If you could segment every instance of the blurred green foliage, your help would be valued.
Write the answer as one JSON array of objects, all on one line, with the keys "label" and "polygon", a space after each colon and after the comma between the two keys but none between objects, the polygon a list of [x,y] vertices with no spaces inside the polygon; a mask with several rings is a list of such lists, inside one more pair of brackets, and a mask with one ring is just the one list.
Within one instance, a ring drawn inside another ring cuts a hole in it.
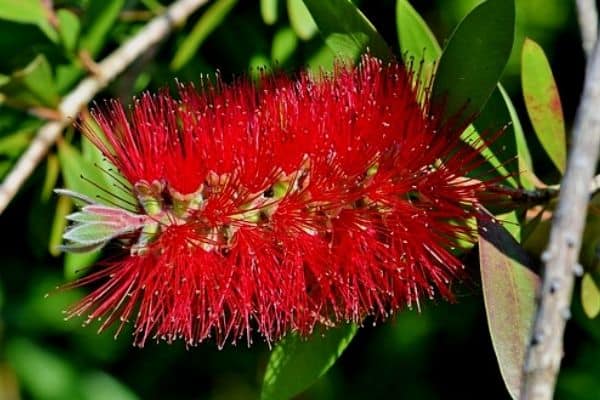
[{"label": "blurred green foliage", "polygon": [[[50,194],[51,187],[84,185],[76,165],[99,163],[98,154],[73,131],[69,129],[1,217],[2,251],[0,267],[0,399],[78,400],[124,399],[258,399],[270,348],[257,340],[252,348],[228,346],[220,351],[210,342],[188,350],[181,344],[149,344],[143,349],[132,348],[127,331],[115,340],[110,331],[98,336],[93,328],[80,328],[80,320],[63,321],[62,312],[89,289],[56,290],[57,286],[81,274],[97,257],[64,256],[55,251],[71,203]],[[382,326],[363,326],[335,366],[298,399],[321,399],[404,398],[408,399],[467,398],[504,399],[508,396],[502,382],[488,334],[478,278],[458,289],[458,304],[430,302],[420,312],[404,311]],[[44,6],[53,2],[0,0],[0,110],[0,178],[5,176],[53,107],[87,72],[90,59],[98,60],[112,51],[169,4],[162,0],[54,0],[54,13]],[[315,22],[299,0],[273,0],[251,1],[215,0],[197,13],[173,35],[134,64],[97,99],[116,97],[128,100],[138,92],[174,85],[175,80],[197,81],[201,75],[219,70],[226,80],[234,74],[253,74],[263,67],[293,71],[302,67],[330,69],[335,56],[317,33]],[[520,52],[525,36],[535,39],[548,55],[563,103],[566,125],[570,127],[580,91],[583,62],[571,1],[517,0],[516,42],[502,81],[523,123],[537,175],[548,183],[557,181],[559,173],[541,147],[526,116],[520,88]],[[600,323],[586,318],[578,300],[574,302],[574,321],[567,330],[566,355],[556,398],[600,399]],[[458,23],[480,0],[428,0],[411,2],[427,22],[442,46]],[[395,52],[399,53],[395,19],[396,2],[392,0],[370,1],[355,1]],[[92,166],[86,173],[95,174]]]}]

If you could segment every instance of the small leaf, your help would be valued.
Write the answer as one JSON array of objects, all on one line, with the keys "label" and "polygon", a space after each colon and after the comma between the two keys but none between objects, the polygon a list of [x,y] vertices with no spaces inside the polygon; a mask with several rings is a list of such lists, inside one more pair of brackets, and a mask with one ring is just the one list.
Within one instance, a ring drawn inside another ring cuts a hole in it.
[{"label": "small leaf", "polygon": [[265,24],[269,25],[273,25],[277,22],[278,14],[278,4],[279,0],[260,0],[260,10],[262,18]]},{"label": "small leaf", "polygon": [[323,334],[317,331],[308,339],[303,339],[294,334],[283,339],[272,352],[265,373],[261,396],[261,400],[279,400],[288,399],[298,394],[308,388],[320,377],[325,374],[340,356],[352,340],[357,331],[356,325],[351,324],[329,330]]},{"label": "small leaf", "polygon": [[54,216],[50,232],[50,237],[48,247],[49,252],[52,256],[57,257],[61,254],[62,236],[67,224],[66,216],[71,212],[72,207],[72,203],[71,199],[65,196],[60,196],[58,199]]},{"label": "small leaf", "polygon": [[535,174],[533,170],[533,164],[531,154],[518,115],[510,98],[501,84],[497,85],[503,98],[510,117],[511,125],[507,127],[508,131],[513,131],[516,144],[519,171],[518,176],[521,186],[527,189],[531,189],[544,186],[543,184]]},{"label": "small leaf", "polygon": [[89,373],[82,378],[80,382],[82,394],[83,393],[83,400],[104,400],[108,399],[117,400],[135,400],[139,399],[132,390],[111,376],[103,372],[97,371],[98,372]]},{"label": "small leaf", "polygon": [[0,90],[9,100],[18,105],[26,107],[35,106],[49,107],[53,108],[59,103],[59,95],[54,83],[51,67],[44,55],[38,55],[35,59],[28,64],[25,68],[14,72],[11,76],[10,82],[4,85]]},{"label": "small leaf", "polygon": [[63,45],[66,50],[73,53],[76,49],[79,34],[80,30],[80,22],[77,16],[72,12],[68,10],[64,9],[60,9],[57,13],[57,17],[59,22],[59,34]]},{"label": "small leaf", "polygon": [[464,118],[469,118],[479,113],[482,109],[495,88],[507,62],[513,46],[515,27],[515,9],[514,0],[488,0],[478,6],[464,18],[452,35],[443,51],[436,74],[432,90],[432,98],[444,107],[444,112],[447,117],[455,117],[459,111]]},{"label": "small leaf", "polygon": [[58,35],[50,23],[46,9],[41,0],[0,0],[0,19],[2,19],[25,24],[32,24],[37,25],[42,32],[55,43],[58,39]]},{"label": "small leaf", "polygon": [[41,193],[41,197],[43,201],[48,201],[52,195],[54,189],[57,181],[60,174],[60,166],[58,158],[55,154],[52,153],[47,156],[46,161],[46,173]]},{"label": "small leaf", "polygon": [[403,61],[407,65],[413,61],[418,68],[420,62],[423,61],[420,81],[424,84],[428,83],[434,73],[435,64],[439,58],[442,52],[440,47],[435,37],[425,22],[407,0],[398,0],[396,4],[396,20],[398,35],[400,49]]},{"label": "small leaf", "polygon": [[[67,187],[77,194],[76,196],[87,196],[91,202],[98,202],[99,196],[108,198],[110,193],[114,193],[115,189],[100,168],[96,166],[94,162],[85,158],[78,150],[63,140],[58,142],[58,154],[61,166],[62,175]],[[69,194],[73,192],[65,193],[57,190],[57,193],[75,197]]]},{"label": "small leaf", "polygon": [[600,312],[600,290],[594,279],[592,275],[586,272],[583,277],[581,287],[581,301],[583,309],[586,315],[591,319],[596,317]]},{"label": "small leaf", "polygon": [[327,45],[340,58],[356,61],[363,54],[369,50],[371,54],[383,60],[391,59],[391,52],[389,47],[370,22],[350,0],[303,0],[315,21],[317,26]]},{"label": "small leaf", "polygon": [[175,71],[180,69],[190,61],[196,53],[198,49],[206,39],[223,21],[237,2],[237,0],[219,0],[212,3],[199,19],[190,33],[185,38],[179,46],[171,63],[170,68]]},{"label": "small leaf", "polygon": [[302,0],[287,0],[287,8],[290,24],[292,28],[298,36],[300,38],[304,40],[308,40],[312,38],[317,31],[317,27],[313,18]]},{"label": "small leaf", "polygon": [[512,398],[518,398],[521,384],[522,369],[534,317],[535,307],[535,297],[540,285],[540,278],[528,268],[531,264],[525,252],[501,226],[493,222],[480,221],[479,252],[482,286],[489,329],[493,345],[503,379]]},{"label": "small leaf", "polygon": [[271,60],[276,63],[283,64],[292,56],[298,45],[298,38],[292,29],[286,27],[281,29],[276,32],[273,38],[271,53]]},{"label": "small leaf", "polygon": [[526,108],[536,134],[546,152],[560,172],[564,173],[566,162],[566,139],[564,119],[560,98],[550,65],[541,47],[531,39],[526,39],[522,50],[522,71],[521,75],[523,92]]},{"label": "small leaf", "polygon": [[87,9],[85,10],[81,25],[83,27],[80,42],[80,48],[89,52],[92,57],[96,56],[102,48],[107,38],[110,31],[112,30],[120,12],[124,5],[125,0],[106,0],[102,1],[90,1]]},{"label": "small leaf", "polygon": [[105,223],[88,223],[76,225],[69,229],[63,234],[63,238],[67,240],[85,245],[91,245],[105,243],[117,236],[118,236],[124,233],[119,225],[115,223],[103,222]]}]

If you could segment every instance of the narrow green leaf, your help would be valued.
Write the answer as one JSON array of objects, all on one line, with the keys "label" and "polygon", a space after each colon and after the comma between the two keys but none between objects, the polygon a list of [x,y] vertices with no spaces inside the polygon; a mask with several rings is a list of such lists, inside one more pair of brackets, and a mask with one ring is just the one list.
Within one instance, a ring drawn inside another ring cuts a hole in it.
[{"label": "narrow green leaf", "polygon": [[33,136],[33,130],[26,130],[17,132],[4,137],[0,138],[0,154],[5,157],[9,157],[12,158],[18,156],[29,144]]},{"label": "narrow green leaf", "polygon": [[59,33],[61,41],[65,49],[69,52],[74,52],[76,49],[79,34],[80,30],[80,23],[78,17],[72,12],[68,10],[64,9],[60,9],[57,13],[57,17],[59,22]]},{"label": "narrow green leaf", "polygon": [[278,4],[279,0],[260,0],[260,10],[262,18],[265,24],[269,25],[273,25],[277,22],[278,14]]},{"label": "narrow green leaf", "polygon": [[317,31],[317,27],[313,18],[302,0],[287,0],[287,9],[289,21],[291,26],[300,39],[307,40],[311,39]]},{"label": "narrow green leaf", "polygon": [[135,400],[139,398],[135,393],[121,382],[117,380],[113,377],[103,372],[97,371],[84,376],[80,383],[82,394],[83,392],[83,400],[104,400],[108,399],[115,400]]},{"label": "narrow green leaf", "polygon": [[50,232],[50,235],[48,247],[49,252],[52,256],[57,257],[61,254],[62,235],[67,225],[67,221],[66,217],[71,211],[73,203],[71,199],[65,196],[59,196]]},{"label": "narrow green leaf", "polygon": [[261,396],[261,400],[279,400],[288,399],[298,394],[308,388],[320,377],[325,374],[340,356],[352,340],[357,331],[356,325],[350,324],[327,331],[323,334],[316,332],[307,340],[300,338],[296,335],[288,336],[279,343],[272,352],[265,373]]},{"label": "narrow green leaf", "polygon": [[540,286],[540,278],[528,268],[531,264],[525,252],[515,241],[498,223],[480,221],[479,253],[482,284],[486,313],[492,342],[503,379],[512,398],[518,398],[521,383],[522,367],[528,342],[530,337],[535,309],[535,299],[536,293]]},{"label": "narrow green leaf", "polygon": [[60,166],[59,161],[57,157],[54,153],[50,153],[46,158],[46,173],[41,193],[41,197],[43,201],[48,201],[52,195],[57,181],[60,174]]},{"label": "narrow green leaf", "polygon": [[102,48],[107,39],[109,32],[114,28],[114,24],[117,19],[120,12],[124,5],[125,0],[106,0],[102,1],[90,1],[87,9],[85,10],[81,25],[83,27],[80,42],[80,48],[89,52],[92,57],[96,56]]},{"label": "narrow green leaf", "polygon": [[170,68],[175,71],[180,69],[190,61],[196,53],[199,48],[206,39],[223,21],[237,2],[237,0],[218,0],[212,3],[199,19],[190,33],[186,37],[179,46],[171,63]]},{"label": "narrow green leaf", "polygon": [[14,369],[20,385],[34,399],[73,399],[79,397],[76,389],[79,378],[77,369],[66,359],[62,356],[36,344],[20,335],[5,344],[5,357]]},{"label": "narrow green leaf", "polygon": [[522,126],[518,115],[510,98],[501,84],[499,83],[498,88],[504,100],[504,102],[510,116],[511,125],[507,127],[507,130],[513,134],[516,145],[516,155],[518,159],[518,179],[522,187],[526,189],[531,189],[543,186],[542,182],[539,179],[534,172],[532,159]]},{"label": "narrow green leaf", "polygon": [[583,277],[581,287],[581,301],[583,309],[588,318],[595,318],[600,312],[600,290],[594,279],[592,275],[587,272]]},{"label": "narrow green leaf", "polygon": [[55,86],[51,67],[45,56],[40,54],[24,68],[13,73],[10,82],[4,85],[0,90],[11,102],[27,107],[32,106],[55,107],[59,101],[59,95]]},{"label": "narrow green leaf", "polygon": [[276,63],[283,64],[292,56],[298,45],[298,38],[292,29],[286,27],[281,29],[276,32],[273,38],[271,53],[271,60]]},{"label": "narrow green leaf", "polygon": [[515,9],[514,0],[488,0],[478,6],[464,18],[452,35],[443,51],[436,74],[432,90],[432,95],[434,100],[444,105],[444,112],[447,117],[456,116],[459,111],[464,118],[468,118],[479,113],[494,90],[510,55],[514,40],[515,26]]},{"label": "narrow green leaf", "polygon": [[[518,117],[510,100],[506,94],[500,84],[493,93],[475,124],[476,132],[469,128],[463,136],[477,142],[480,138],[479,133],[486,132],[491,135],[505,127],[508,122],[512,121],[511,125],[507,126],[505,133],[493,143],[490,149],[485,149],[482,154],[488,161],[481,169],[490,170],[489,165],[501,176],[507,176],[505,183],[513,187],[517,186],[521,171],[532,171],[531,158]],[[405,64],[409,64],[413,58],[415,63],[423,61],[423,69],[420,77],[421,81],[426,83],[431,77],[436,63],[442,52],[436,39],[423,20],[407,0],[398,0],[396,6],[396,17],[400,48]],[[519,165],[510,162],[510,160],[519,154]],[[521,180],[525,183],[529,182],[527,174],[533,172],[525,172]],[[526,184],[530,189],[533,185]]]},{"label": "narrow green leaf", "polygon": [[350,0],[304,0],[304,1],[326,43],[335,54],[345,60],[356,60],[369,49],[371,54],[384,60],[391,59],[391,50],[372,24]]},{"label": "narrow green leaf", "polygon": [[526,39],[522,51],[522,68],[521,75],[523,92],[526,108],[536,134],[546,152],[560,172],[564,173],[566,162],[566,139],[564,119],[560,98],[550,65],[541,47],[531,39]]},{"label": "narrow green leaf", "polygon": [[49,22],[47,11],[44,7],[43,2],[39,0],[0,0],[0,18],[14,22],[26,24],[32,24],[37,25],[42,32],[55,43],[58,39],[58,34]]},{"label": "narrow green leaf", "polygon": [[398,37],[401,55],[405,65],[414,62],[417,68],[422,61],[420,81],[424,84],[428,83],[432,77],[436,63],[442,53],[441,49],[435,37],[425,22],[407,0],[397,0],[396,7],[396,20]]}]

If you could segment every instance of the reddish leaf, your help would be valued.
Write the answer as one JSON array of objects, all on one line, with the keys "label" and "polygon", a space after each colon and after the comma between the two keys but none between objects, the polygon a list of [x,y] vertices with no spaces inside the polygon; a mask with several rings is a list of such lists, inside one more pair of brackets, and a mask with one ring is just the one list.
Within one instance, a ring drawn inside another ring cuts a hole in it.
[{"label": "reddish leaf", "polygon": [[481,276],[488,324],[492,341],[503,379],[510,394],[513,398],[517,398],[520,390],[522,367],[533,321],[535,309],[535,295],[540,285],[540,278],[527,267],[531,264],[524,251],[501,225],[490,222],[480,222],[480,232],[479,245]]}]

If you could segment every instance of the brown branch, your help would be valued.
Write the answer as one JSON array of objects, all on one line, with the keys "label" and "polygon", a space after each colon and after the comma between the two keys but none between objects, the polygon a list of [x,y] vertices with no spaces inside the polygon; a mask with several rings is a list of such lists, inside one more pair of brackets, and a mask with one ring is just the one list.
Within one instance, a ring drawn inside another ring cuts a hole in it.
[{"label": "brown branch", "polygon": [[598,36],[598,13],[596,5],[596,0],[576,0],[576,6],[579,24],[581,33],[583,49],[587,57],[590,58]]},{"label": "brown branch", "polygon": [[597,41],[587,65],[582,99],[577,112],[572,135],[572,146],[569,153],[567,169],[563,178],[556,211],[554,217],[548,247],[542,255],[544,266],[544,280],[539,297],[539,305],[523,370],[523,383],[521,389],[521,399],[534,400],[550,400],[553,395],[563,353],[563,338],[566,322],[570,315],[570,307],[575,275],[579,274],[582,269],[577,263],[590,193],[589,189],[594,175],[600,148],[600,83],[600,45]]},{"label": "brown branch", "polygon": [[102,89],[128,66],[150,48],[169,34],[173,27],[185,21],[190,14],[209,1],[207,0],[178,0],[167,8],[165,12],[148,23],[142,30],[99,63],[97,73],[81,81],[77,87],[63,98],[58,108],[62,116],[61,120],[48,122],[39,129],[36,136],[4,181],[0,187],[0,215],[26,180],[62,132],[65,127],[72,122],[82,108]]}]

